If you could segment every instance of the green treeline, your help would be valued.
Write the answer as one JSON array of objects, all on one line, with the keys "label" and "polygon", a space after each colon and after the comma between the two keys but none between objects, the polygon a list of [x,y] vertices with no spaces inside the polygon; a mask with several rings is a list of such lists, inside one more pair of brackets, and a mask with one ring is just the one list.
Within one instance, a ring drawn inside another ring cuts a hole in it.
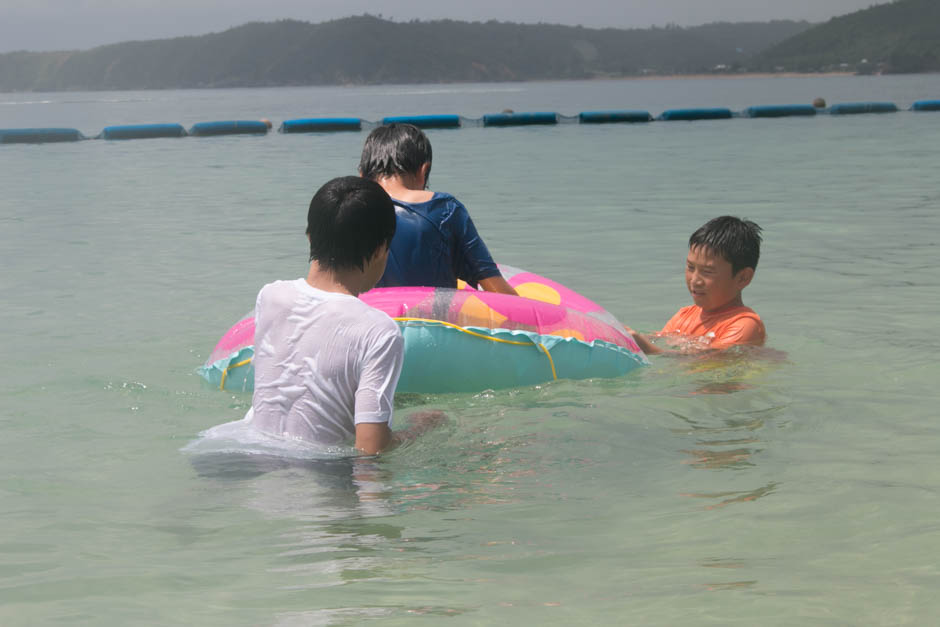
[{"label": "green treeline", "polygon": [[720,23],[691,28],[597,29],[556,25],[491,22],[428,21],[394,22],[365,15],[316,24],[290,20],[268,23],[251,23],[220,33],[163,40],[127,42],[81,51],[51,52],[16,52],[0,55],[0,91],[113,90],[224,87],[573,79],[744,70],[757,53],[811,27],[808,22]]},{"label": "green treeline", "polygon": [[865,73],[870,72],[903,73],[940,71],[940,0],[898,0],[832,19],[827,22],[769,48],[753,61],[756,68],[768,70],[808,71],[847,70]]}]

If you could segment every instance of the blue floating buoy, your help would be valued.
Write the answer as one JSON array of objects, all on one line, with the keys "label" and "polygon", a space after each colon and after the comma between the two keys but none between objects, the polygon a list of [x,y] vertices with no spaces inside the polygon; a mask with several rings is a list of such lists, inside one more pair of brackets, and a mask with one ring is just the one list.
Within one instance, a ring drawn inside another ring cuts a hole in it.
[{"label": "blue floating buoy", "polygon": [[660,120],[667,121],[687,121],[704,120],[729,119],[733,117],[732,110],[725,108],[693,108],[689,109],[676,109],[664,111],[659,117]]},{"label": "blue floating buoy", "polygon": [[332,131],[361,131],[361,118],[306,118],[300,119],[287,120],[282,123],[279,130],[283,133],[331,132]]},{"label": "blue floating buoy", "polygon": [[894,103],[888,102],[862,102],[860,103],[845,103],[833,105],[830,109],[830,114],[835,115],[848,115],[874,113],[890,113],[897,112],[898,108]]},{"label": "blue floating buoy", "polygon": [[511,126],[534,125],[550,125],[557,124],[558,117],[557,113],[551,112],[529,112],[527,113],[509,113],[487,114],[483,116],[483,122],[484,126]]},{"label": "blue floating buoy", "polygon": [[612,110],[608,111],[593,111],[581,112],[578,117],[581,124],[625,123],[639,123],[652,121],[653,117],[648,111],[634,110]]},{"label": "blue floating buoy", "polygon": [[243,121],[227,121],[205,122],[198,123],[193,125],[189,132],[192,136],[211,136],[245,134],[266,134],[269,129],[268,124],[261,121],[251,120]]},{"label": "blue floating buoy", "polygon": [[84,135],[78,130],[69,128],[28,128],[24,129],[0,129],[0,143],[41,143],[64,142],[71,142],[85,139]]},{"label": "blue floating buoy", "polygon": [[913,103],[911,110],[916,111],[940,111],[940,100],[921,100]]},{"label": "blue floating buoy", "polygon": [[815,107],[811,105],[796,104],[794,105],[776,105],[754,106],[748,108],[744,111],[748,117],[755,118],[772,118],[798,116],[812,116],[816,115],[817,111]]},{"label": "blue floating buoy", "polygon": [[384,125],[396,123],[410,124],[423,129],[448,128],[456,128],[460,127],[460,117],[457,115],[416,115],[414,116],[393,116],[383,118],[382,123]]},{"label": "blue floating buoy", "polygon": [[185,128],[179,124],[144,124],[140,125],[131,125],[111,126],[104,128],[98,138],[110,140],[143,139],[150,138],[183,137],[187,135]]}]

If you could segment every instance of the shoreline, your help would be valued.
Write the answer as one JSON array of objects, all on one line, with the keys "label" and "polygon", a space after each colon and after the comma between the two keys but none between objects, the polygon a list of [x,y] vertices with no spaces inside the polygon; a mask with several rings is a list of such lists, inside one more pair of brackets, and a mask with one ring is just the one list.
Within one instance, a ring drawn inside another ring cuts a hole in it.
[{"label": "shoreline", "polygon": [[860,74],[853,72],[744,72],[736,73],[660,74],[619,76],[603,76],[572,78],[547,78],[490,81],[458,81],[366,83],[281,84],[180,86],[166,87],[79,88],[59,89],[49,91],[31,90],[0,91],[4,95],[86,93],[187,91],[202,91],[250,89],[344,88],[460,85],[475,84],[505,85],[538,83],[640,81],[698,80],[710,79],[729,80],[768,79],[865,77],[928,75],[940,74],[940,72],[925,72],[913,74]]},{"label": "shoreline", "polygon": [[653,75],[621,77],[601,80],[670,80],[693,79],[742,79],[765,78],[820,78],[843,77],[862,76],[852,72],[743,72],[741,73],[713,73]]}]

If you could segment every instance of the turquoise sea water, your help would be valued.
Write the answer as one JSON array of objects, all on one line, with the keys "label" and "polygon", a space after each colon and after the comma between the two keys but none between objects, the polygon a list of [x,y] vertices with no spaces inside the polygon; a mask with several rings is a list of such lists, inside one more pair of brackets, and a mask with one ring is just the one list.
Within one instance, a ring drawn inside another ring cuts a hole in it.
[{"label": "turquoise sea water", "polygon": [[[436,154],[431,184],[464,200],[498,260],[552,277],[596,300],[635,329],[655,330],[688,299],[682,276],[686,239],[704,220],[726,213],[750,217],[766,229],[762,260],[744,301],[763,314],[772,350],[708,359],[653,358],[651,367],[618,380],[570,381],[477,394],[407,398],[398,412],[440,407],[448,413],[447,425],[377,460],[304,463],[180,452],[202,429],[243,416],[251,398],[207,388],[194,373],[223,331],[249,309],[261,284],[305,272],[305,208],[315,188],[330,177],[354,172],[365,133],[0,146],[0,345],[3,349],[0,410],[0,625],[271,625],[436,624],[827,625],[930,625],[940,610],[940,468],[938,464],[938,277],[940,114],[903,113],[854,117],[430,131]],[[0,127],[74,126],[91,136],[110,124],[296,117],[347,114],[372,120],[394,114],[556,110],[568,114],[590,109],[730,106],[808,102],[817,95],[836,102],[940,98],[940,76],[759,79],[0,95]]]}]

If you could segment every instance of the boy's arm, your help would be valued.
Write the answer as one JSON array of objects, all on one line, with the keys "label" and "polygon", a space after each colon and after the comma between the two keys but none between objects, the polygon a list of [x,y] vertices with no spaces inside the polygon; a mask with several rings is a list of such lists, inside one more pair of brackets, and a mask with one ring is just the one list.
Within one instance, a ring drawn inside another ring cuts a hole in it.
[{"label": "boy's arm", "polygon": [[[625,326],[625,330],[630,334],[640,347],[646,354],[660,354],[674,351],[669,351],[658,347],[652,343],[647,335],[641,334],[635,331],[629,327]],[[678,310],[680,311],[673,315],[660,332],[661,333],[667,333],[677,322],[682,316],[684,311],[688,308]]]},{"label": "boy's arm", "polygon": [[355,400],[354,414],[355,430],[355,447],[364,453],[372,455],[387,449],[392,443],[392,435],[390,425],[393,412],[395,390],[400,376],[403,362],[403,337],[390,319],[387,324],[393,325],[368,347],[367,353],[363,358]]},{"label": "boy's arm", "polygon": [[[655,354],[685,352],[689,350],[723,350],[735,345],[746,345],[763,346],[765,339],[765,330],[762,322],[756,316],[748,315],[742,315],[706,345],[689,345],[686,351],[676,351],[659,348],[650,341],[647,336],[636,332],[625,326],[625,330],[630,333],[642,350],[648,354]],[[660,333],[676,332],[676,322],[684,311],[680,310],[664,327]]]},{"label": "boy's arm", "polygon": [[[454,199],[457,205],[452,219],[455,225],[453,233],[455,240],[455,245],[459,253],[456,262],[455,271],[458,277],[471,283],[477,283],[484,291],[515,295],[519,294],[501,275],[496,264],[479,234],[469,214],[464,206]],[[481,275],[486,277],[477,279]]]},{"label": "boy's arm", "polygon": [[365,454],[369,455],[373,455],[388,449],[392,441],[392,435],[387,423],[361,423],[356,425],[355,430],[355,447]]},{"label": "boy's arm", "polygon": [[652,343],[647,336],[637,332],[628,327],[624,326],[625,330],[629,333],[638,345],[647,355],[652,354],[659,354],[664,352],[663,350]]},{"label": "boy's arm", "polygon": [[410,424],[408,428],[393,433],[386,423],[361,423],[356,426],[356,434],[355,447],[367,455],[372,455],[389,450],[414,439],[429,430],[441,425],[446,419],[444,412],[437,410],[417,412],[410,416]]},{"label": "boy's arm", "polygon": [[500,275],[479,280],[478,285],[485,291],[514,295],[518,295],[515,289]]}]

